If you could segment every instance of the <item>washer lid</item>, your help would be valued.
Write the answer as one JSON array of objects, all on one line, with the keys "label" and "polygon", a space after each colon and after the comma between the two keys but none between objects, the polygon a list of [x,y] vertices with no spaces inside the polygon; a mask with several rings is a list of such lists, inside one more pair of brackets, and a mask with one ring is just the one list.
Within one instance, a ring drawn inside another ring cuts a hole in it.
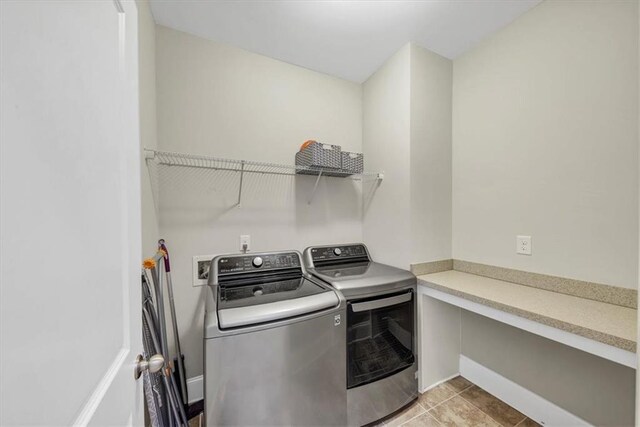
[{"label": "washer lid", "polygon": [[299,275],[286,277],[278,276],[276,278],[262,277],[254,277],[250,280],[243,281],[241,284],[227,284],[219,286],[218,295],[218,308],[219,310],[273,303],[279,301],[288,300],[305,297],[331,291],[322,286]]},{"label": "washer lid", "polygon": [[307,270],[312,274],[329,284],[336,289],[340,291],[347,297],[357,296],[374,293],[383,293],[389,291],[414,285],[417,283],[416,277],[409,271],[387,265],[374,262],[363,262],[319,267]]},{"label": "washer lid", "polygon": [[266,283],[257,283],[227,288],[220,287],[218,298],[218,321],[220,329],[235,328],[280,320],[299,316],[338,306],[341,302],[335,292],[304,278]]}]

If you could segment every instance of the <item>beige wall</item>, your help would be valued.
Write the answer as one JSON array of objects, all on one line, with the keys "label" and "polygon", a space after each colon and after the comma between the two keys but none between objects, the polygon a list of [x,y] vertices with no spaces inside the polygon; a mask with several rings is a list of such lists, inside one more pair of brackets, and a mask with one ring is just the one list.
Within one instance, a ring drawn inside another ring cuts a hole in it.
[{"label": "beige wall", "polygon": [[[640,420],[640,375],[636,373],[636,393],[635,414],[636,420]],[[638,9],[638,29],[639,27],[638,36],[638,98],[640,104],[640,6]],[[640,342],[640,312],[638,318],[637,328],[638,336],[637,342]],[[639,107],[638,118],[639,140],[640,144],[640,109]],[[640,353],[638,353],[638,366],[640,366]],[[639,158],[639,168],[640,166],[640,156]],[[640,189],[640,181],[639,183],[639,191]],[[640,258],[639,260],[639,266],[640,264]]]},{"label": "beige wall", "polygon": [[416,45],[411,45],[410,116],[410,163],[411,185],[410,191],[411,201],[410,213],[411,217],[411,262],[419,263],[451,258],[451,235],[452,202],[451,198],[452,160],[451,156],[452,144],[451,136],[452,128],[452,61]]},{"label": "beige wall", "polygon": [[564,409],[594,425],[601,426],[634,426],[635,381],[634,370],[587,353],[464,310],[462,310],[462,354],[550,401]]},{"label": "beige wall", "polygon": [[[138,11],[139,68],[140,138],[142,148],[153,149],[157,147],[156,96],[155,57],[155,24],[148,1],[137,1]],[[149,174],[145,162],[144,152],[141,158],[141,182],[142,236],[142,257],[146,258],[154,254],[159,236],[157,215],[153,197]]]},{"label": "beige wall", "polygon": [[[460,259],[632,288],[638,284],[638,5],[631,1],[565,1],[547,0],[454,61],[453,98],[453,257]],[[633,425],[634,371],[482,317],[463,312],[462,323],[462,353],[467,356],[595,425]],[[515,236],[520,233],[533,236],[533,256],[515,255]]]},{"label": "beige wall", "polygon": [[364,238],[375,260],[407,269],[411,258],[410,189],[410,59],[411,46],[407,44],[393,56],[363,84],[363,152],[369,169],[384,172],[384,181],[378,186],[375,182],[365,185],[364,203],[365,207],[363,229]]},{"label": "beige wall", "polygon": [[[178,313],[189,378],[202,373],[201,330],[203,288],[191,288],[191,256],[238,251],[238,234],[251,234],[253,251],[302,248],[310,244],[365,240],[377,260],[406,268],[411,263],[451,257],[628,287],[637,286],[638,245],[638,58],[636,6],[630,2],[564,2],[548,0],[452,63],[417,46],[407,45],[394,55],[362,86],[169,29],[156,26],[158,143],[160,149],[291,164],[298,145],[308,137],[342,145],[344,149],[365,152],[366,169],[386,173],[379,187],[373,180],[361,185],[344,179],[324,179],[312,205],[306,202],[314,180],[309,177],[246,177],[242,208],[234,208],[238,182],[236,174],[175,170],[160,177],[160,230],[172,251]],[[502,334],[500,326],[463,317],[463,354],[501,373],[521,371],[515,381],[586,419],[598,420],[607,414],[579,406],[580,399],[566,402],[537,388],[536,372],[526,368],[537,364],[537,338],[518,331]],[[630,373],[610,363],[577,356],[558,344],[544,344],[546,357],[567,368],[567,383],[612,389],[618,383],[627,388]],[[528,350],[510,365],[495,364],[500,349],[509,347],[510,334]],[[515,254],[515,234],[532,234],[534,255],[526,258]],[[612,380],[591,375],[584,368],[595,364],[604,372],[616,372]],[[606,420],[628,419],[628,395],[618,402],[620,413]],[[468,337],[475,330],[477,340],[492,339],[496,348],[488,350]]]},{"label": "beige wall", "polygon": [[368,165],[373,170],[384,172],[385,179],[378,187],[373,184],[365,186],[364,238],[375,260],[408,269],[410,263],[432,261],[451,258],[451,102],[452,64],[450,60],[412,44],[408,44],[395,54],[363,84],[363,149]]},{"label": "beige wall", "polygon": [[[163,27],[156,26],[156,36],[158,146],[164,150],[209,155],[226,158],[293,164],[295,153],[307,138],[340,145],[346,150],[362,151],[362,89],[360,85]],[[251,234],[252,251],[302,249],[309,245],[362,240],[361,184],[350,179],[322,178],[313,204],[307,204],[316,178],[307,176],[245,175],[242,207],[234,207],[238,194],[239,177],[236,173],[173,168],[160,175],[160,231],[171,252],[176,305],[188,378],[202,374],[202,351],[203,287],[192,287],[192,256],[239,252],[239,234]]]},{"label": "beige wall", "polygon": [[[454,61],[453,106],[453,256],[459,259],[632,288],[637,287],[638,265],[638,7],[636,1],[569,1],[547,0]],[[515,254],[515,238],[517,234],[532,235],[533,256]]]}]

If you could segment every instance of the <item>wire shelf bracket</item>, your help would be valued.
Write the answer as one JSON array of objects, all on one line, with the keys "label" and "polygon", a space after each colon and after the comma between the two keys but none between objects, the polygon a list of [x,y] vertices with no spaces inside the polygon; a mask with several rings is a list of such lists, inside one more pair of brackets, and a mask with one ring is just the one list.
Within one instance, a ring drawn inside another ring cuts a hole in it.
[{"label": "wire shelf bracket", "polygon": [[243,182],[245,162],[241,160],[240,171],[240,180],[238,192],[238,198],[236,206],[239,207],[241,206]]},{"label": "wire shelf bracket", "polygon": [[316,179],[310,198],[308,201],[308,203],[310,206],[312,202],[318,187],[319,182],[323,172],[324,171],[320,170]]}]

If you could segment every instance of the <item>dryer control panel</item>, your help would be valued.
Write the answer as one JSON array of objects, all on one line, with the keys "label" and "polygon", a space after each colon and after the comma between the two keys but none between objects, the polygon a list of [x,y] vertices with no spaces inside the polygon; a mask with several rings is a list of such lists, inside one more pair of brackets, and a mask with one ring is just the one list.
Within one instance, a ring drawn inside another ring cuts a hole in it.
[{"label": "dryer control panel", "polygon": [[352,262],[359,261],[370,261],[367,250],[363,244],[355,244],[351,245],[341,245],[311,248],[310,252],[314,265],[325,264],[336,262],[340,263],[346,261]]}]

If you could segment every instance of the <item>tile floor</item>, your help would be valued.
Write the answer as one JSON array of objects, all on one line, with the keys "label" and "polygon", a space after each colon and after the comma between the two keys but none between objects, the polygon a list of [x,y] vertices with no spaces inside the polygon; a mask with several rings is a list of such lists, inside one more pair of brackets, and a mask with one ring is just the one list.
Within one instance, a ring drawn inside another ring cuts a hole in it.
[{"label": "tile floor", "polygon": [[[444,426],[467,427],[541,427],[540,425],[492,395],[462,377],[459,376],[451,380],[421,394],[418,399],[408,406],[375,424],[376,426],[395,427],[425,427]],[[199,416],[190,420],[189,427],[199,427]]]},{"label": "tile floor", "polygon": [[540,425],[492,395],[460,376],[459,376],[422,394],[416,401],[394,414],[378,423],[377,426],[394,427],[427,427],[437,426],[502,427],[540,427]]},{"label": "tile floor", "polygon": [[203,415],[202,413],[194,417],[189,420],[189,426],[187,427],[203,427],[204,425]]}]

